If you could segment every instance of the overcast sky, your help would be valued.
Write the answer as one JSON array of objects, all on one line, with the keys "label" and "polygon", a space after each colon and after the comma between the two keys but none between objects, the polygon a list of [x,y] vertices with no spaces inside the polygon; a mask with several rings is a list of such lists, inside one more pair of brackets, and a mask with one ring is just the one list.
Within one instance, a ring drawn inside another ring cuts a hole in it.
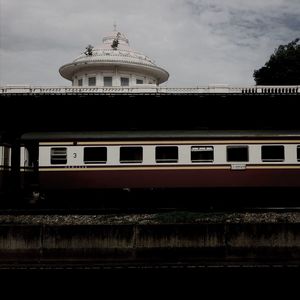
[{"label": "overcast sky", "polygon": [[62,78],[58,72],[60,66],[73,60],[82,52],[88,44],[99,45],[104,35],[112,30],[114,21],[118,24],[118,30],[126,34],[129,39],[131,47],[142,52],[155,60],[156,64],[166,69],[171,74],[167,86],[183,86],[188,87],[215,84],[248,85],[254,84],[252,72],[261,67],[280,44],[285,44],[300,36],[300,0],[127,0],[0,0],[0,85],[13,84],[54,85],[70,85],[70,82]]}]

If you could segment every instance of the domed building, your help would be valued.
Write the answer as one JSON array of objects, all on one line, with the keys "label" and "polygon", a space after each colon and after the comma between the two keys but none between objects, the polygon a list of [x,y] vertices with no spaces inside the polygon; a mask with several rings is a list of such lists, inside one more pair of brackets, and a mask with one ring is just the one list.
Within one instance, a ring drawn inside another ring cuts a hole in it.
[{"label": "domed building", "polygon": [[125,35],[117,31],[115,26],[114,31],[103,38],[103,43],[99,46],[93,47],[89,45],[86,49],[86,51],[72,62],[64,65],[59,70],[61,76],[71,81],[73,86],[95,87],[129,87],[143,85],[158,85],[167,81],[169,77],[169,73],[162,68],[157,66],[149,57],[131,48],[129,44],[129,41]]}]

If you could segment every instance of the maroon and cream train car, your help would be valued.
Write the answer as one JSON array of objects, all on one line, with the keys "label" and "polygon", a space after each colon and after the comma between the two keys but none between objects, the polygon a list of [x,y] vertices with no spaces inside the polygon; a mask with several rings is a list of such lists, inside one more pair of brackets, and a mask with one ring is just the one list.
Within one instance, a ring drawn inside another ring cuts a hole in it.
[{"label": "maroon and cream train car", "polygon": [[1,134],[0,135],[0,194],[4,192],[8,186],[11,170],[11,145],[6,142]]},{"label": "maroon and cream train car", "polygon": [[37,159],[35,154],[38,149],[37,145],[35,145],[34,151],[32,145],[21,145],[20,150],[20,184],[22,189],[26,189],[32,187],[35,183],[35,186],[37,182],[34,182],[36,178],[38,174],[35,174],[36,176],[34,176],[34,166],[32,159],[36,158],[35,159],[35,163],[38,163],[38,159]]},{"label": "maroon and cream train car", "polygon": [[191,131],[143,132],[132,131],[128,132],[50,133],[27,133],[21,138],[25,144],[36,145],[38,152],[38,181],[41,189],[92,189],[115,188],[171,188],[204,187],[300,187],[300,131]]}]

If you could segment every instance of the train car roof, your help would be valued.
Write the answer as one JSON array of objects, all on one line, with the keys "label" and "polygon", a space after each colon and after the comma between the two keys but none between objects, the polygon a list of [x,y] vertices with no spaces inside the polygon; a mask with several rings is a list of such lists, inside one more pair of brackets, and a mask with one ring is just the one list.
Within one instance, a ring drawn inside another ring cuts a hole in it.
[{"label": "train car roof", "polygon": [[170,140],[175,139],[212,139],[235,138],[237,139],[242,138],[254,139],[261,138],[300,138],[300,130],[296,131],[282,130],[208,130],[196,130],[174,131],[114,131],[92,132],[32,132],[21,135],[21,141],[63,141],[86,140],[141,140],[145,139],[160,140],[166,139]]}]

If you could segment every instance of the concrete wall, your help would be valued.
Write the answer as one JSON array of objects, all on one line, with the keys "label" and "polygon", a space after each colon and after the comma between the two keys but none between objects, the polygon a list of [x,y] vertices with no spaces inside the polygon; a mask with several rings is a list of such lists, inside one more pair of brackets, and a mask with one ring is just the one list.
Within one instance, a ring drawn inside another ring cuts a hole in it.
[{"label": "concrete wall", "polygon": [[37,263],[58,262],[96,262],[100,263],[135,262],[179,262],[187,262],[191,260],[195,262],[220,261],[226,262],[245,261],[274,261],[287,262],[300,260],[300,224],[204,224],[162,225],[85,225],[75,226],[23,225],[0,225],[0,264],[33,262]]}]

